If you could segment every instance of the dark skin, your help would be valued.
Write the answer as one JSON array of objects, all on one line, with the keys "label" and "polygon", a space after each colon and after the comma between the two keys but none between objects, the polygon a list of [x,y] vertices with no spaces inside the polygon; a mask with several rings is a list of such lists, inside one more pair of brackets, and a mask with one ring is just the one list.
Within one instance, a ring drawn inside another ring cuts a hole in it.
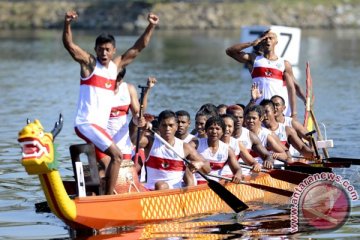
[{"label": "dark skin", "polygon": [[[277,43],[277,37],[275,33],[270,30],[268,30],[259,38],[252,42],[249,42],[236,44],[226,49],[226,54],[241,63],[243,63],[252,68],[257,54],[255,53],[247,53],[242,50],[250,47],[259,46],[262,52],[264,57],[268,59],[273,61],[279,59],[275,53],[275,47]],[[295,78],[293,73],[291,64],[285,60],[285,70],[283,76],[284,80],[285,80],[289,96],[289,102],[291,109],[291,117],[297,117],[296,94],[296,90],[294,80]]]},{"label": "dark skin", "polygon": [[[274,134],[269,134],[267,137],[267,144],[266,148],[270,149],[274,152],[272,156],[275,159],[277,159],[290,162],[291,160],[290,158],[284,149],[284,148],[277,136],[273,135]],[[255,111],[250,111],[245,117],[246,125],[248,129],[252,132],[256,134],[260,131],[261,127],[261,123],[263,119],[263,116],[259,116],[259,114]]]},{"label": "dark skin", "polygon": [[[184,181],[190,185],[194,184],[193,183],[192,173],[198,170],[206,174],[210,172],[211,170],[209,163],[199,154],[197,153],[196,149],[189,144],[184,142],[184,157],[192,163],[188,167],[190,171],[185,172],[190,175],[188,176],[185,175],[185,178],[190,178]],[[175,133],[177,130],[178,126],[177,122],[174,117],[170,117],[162,120],[159,124],[158,132],[160,136],[172,146],[175,144]],[[142,134],[140,138],[139,147],[144,148],[146,156],[148,156],[152,147],[154,140],[153,136],[146,135]],[[168,189],[166,182],[162,181],[155,185],[156,190],[164,189]],[[137,127],[133,127],[135,128],[130,129],[130,134],[133,144],[136,140]],[[145,128],[146,123],[144,117],[139,120],[139,126],[144,126]],[[143,133],[146,131],[142,131]]]},{"label": "dark skin", "polygon": [[[222,129],[219,125],[215,124],[213,124],[206,129],[207,136],[208,136],[207,140],[208,146],[212,153],[214,153],[214,154],[218,151],[220,138],[221,138],[224,133]],[[236,157],[234,151],[230,148],[229,147],[228,155],[227,164],[228,162],[230,168],[234,175],[232,179],[232,182],[236,183],[240,183],[242,176],[241,172],[241,168],[239,164],[236,159]],[[197,148],[199,143],[197,139],[193,140],[193,141]]]},{"label": "dark skin", "polygon": [[[273,163],[274,161],[271,155],[267,149],[263,146],[262,145],[260,140],[257,135],[250,131],[250,133],[249,134],[252,146],[252,150],[258,154],[263,160],[264,161],[263,166],[266,168],[270,169],[273,167]],[[244,120],[244,115],[243,110],[238,109],[240,110],[233,110],[230,114],[234,116],[235,118],[234,129],[233,136],[236,138],[240,137],[242,132],[242,128]]]},{"label": "dark skin", "polygon": [[[132,62],[138,55],[148,44],[152,35],[153,31],[159,20],[157,16],[151,13],[148,16],[149,25],[144,32],[132,47],[131,47],[123,54],[115,57],[116,47],[110,42],[97,45],[94,50],[95,50],[96,56],[93,55],[84,50],[73,41],[71,26],[71,23],[78,18],[77,12],[70,10],[65,15],[62,40],[65,48],[76,62],[80,63],[80,73],[81,77],[86,78],[92,74],[96,65],[96,61],[97,59],[103,66],[108,67],[111,60],[116,64],[118,72],[120,70]],[[106,185],[106,194],[113,194],[115,185],[117,180],[121,162],[123,158],[121,151],[114,142],[104,151],[111,158],[110,163],[102,163],[107,166],[105,175],[107,180]]]},{"label": "dark skin", "polygon": [[[286,126],[285,129],[286,130],[287,142],[290,144],[305,157],[308,158],[312,158],[314,155],[314,151],[307,146],[306,145],[298,136],[293,128]],[[265,113],[263,123],[265,127],[272,131],[274,131],[279,128],[279,123],[275,120],[274,111],[273,107],[270,105],[265,105],[264,107],[264,111]]]}]

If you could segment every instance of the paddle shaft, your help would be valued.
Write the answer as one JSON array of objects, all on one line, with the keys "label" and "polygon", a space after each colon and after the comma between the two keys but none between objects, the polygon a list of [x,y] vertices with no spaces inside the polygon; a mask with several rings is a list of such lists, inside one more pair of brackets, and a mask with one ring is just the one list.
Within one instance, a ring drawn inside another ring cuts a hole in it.
[{"label": "paddle shaft", "polygon": [[[273,178],[288,182],[288,183],[297,184],[301,183],[303,180],[309,176],[309,174],[302,173],[294,171],[283,170],[279,169],[270,169],[272,170],[261,169],[261,172],[267,173]],[[240,164],[242,168],[252,169],[252,167],[247,165],[241,164]]]},{"label": "paddle shaft", "polygon": [[[259,184],[242,181],[241,180],[240,184],[248,185],[249,186],[263,190],[270,192],[271,192],[288,197],[291,197],[293,194],[293,192],[288,190],[280,189],[272,187]],[[212,174],[206,174],[209,176],[218,178],[227,181],[231,182],[232,180],[231,178],[218,175]]]},{"label": "paddle shaft", "polygon": [[[137,131],[137,136],[135,150],[135,159],[134,157],[135,166],[138,162],[139,154],[139,145],[141,133],[141,128],[138,128]],[[140,105],[139,114],[139,118],[141,118],[143,114],[143,109],[144,93],[145,89],[149,88],[147,86],[143,86],[139,85],[138,87],[141,89],[140,98]]]},{"label": "paddle shaft", "polygon": [[[316,131],[317,131],[319,140],[323,140],[323,139],[319,126],[315,117],[315,115],[311,107],[310,112],[310,114],[312,117],[315,127]],[[325,158],[329,158],[329,154],[327,148],[323,148],[323,151]],[[314,139],[313,144],[315,144],[315,140]],[[314,145],[314,149],[316,147],[317,149],[316,145]]]},{"label": "paddle shaft", "polygon": [[[201,171],[197,170],[196,172],[202,176],[208,183],[208,186],[225,202],[237,213],[242,211],[248,208],[248,206],[242,201],[238,198],[222,185],[218,182],[208,178],[206,175],[201,172]],[[151,128],[150,130],[154,135],[157,138],[167,147],[170,149],[180,158],[187,164],[191,164],[191,162],[182,156],[165,140],[158,134],[154,131]]]}]

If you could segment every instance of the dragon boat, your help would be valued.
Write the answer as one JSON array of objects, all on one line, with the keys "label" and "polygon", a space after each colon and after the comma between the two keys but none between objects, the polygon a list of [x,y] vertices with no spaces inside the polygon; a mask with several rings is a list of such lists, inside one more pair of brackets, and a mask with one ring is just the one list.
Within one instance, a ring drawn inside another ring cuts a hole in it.
[{"label": "dragon boat", "polygon": [[[205,184],[177,189],[173,189],[154,191],[121,193],[116,195],[101,195],[100,191],[91,190],[95,184],[90,181],[85,181],[85,187],[93,193],[84,196],[74,195],[62,179],[58,170],[59,163],[55,158],[55,152],[53,142],[62,127],[62,117],[59,118],[51,132],[46,132],[39,120],[28,121],[26,126],[19,132],[18,140],[22,148],[22,156],[21,163],[29,175],[38,175],[48,206],[54,214],[73,230],[92,229],[100,230],[112,227],[125,226],[153,223],[187,217],[192,217],[207,214],[230,212],[233,210]],[[224,183],[220,183],[238,198],[250,205],[254,203],[281,204],[289,204],[289,196],[284,196],[273,193],[245,184]],[[247,183],[252,183],[270,187],[290,192],[294,189],[295,185],[288,182],[273,178],[268,173],[257,173],[246,177]],[[84,146],[89,149],[88,144],[70,146],[70,152],[73,156],[72,148],[81,149],[77,146]],[[75,186],[79,186],[79,182],[75,181]],[[72,155],[73,167],[74,160]]]}]

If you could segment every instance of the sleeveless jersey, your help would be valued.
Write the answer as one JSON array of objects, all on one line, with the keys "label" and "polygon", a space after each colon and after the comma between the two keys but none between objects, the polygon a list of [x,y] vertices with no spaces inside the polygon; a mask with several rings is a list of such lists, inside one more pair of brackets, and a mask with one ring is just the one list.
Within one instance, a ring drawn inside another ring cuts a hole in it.
[{"label": "sleeveless jersey", "polygon": [[274,131],[272,131],[273,133],[277,135],[281,142],[283,144],[287,147],[289,147],[289,145],[287,141],[288,140],[286,130],[286,125],[282,123],[278,123],[278,128]]},{"label": "sleeveless jersey", "polygon": [[77,107],[77,112],[75,120],[75,126],[83,124],[95,124],[105,129],[106,129],[107,124],[114,97],[114,93],[115,85],[117,74],[117,68],[116,64],[112,61],[110,61],[108,68],[102,65],[96,59],[96,64],[95,68],[93,72],[89,77],[85,78],[80,78],[80,92]]},{"label": "sleeveless jersey", "polygon": [[284,119],[284,123],[287,127],[288,126],[292,127],[292,118],[287,116],[286,115]]},{"label": "sleeveless jersey", "polygon": [[107,131],[113,138],[113,140],[121,150],[123,154],[130,154],[131,156],[132,150],[132,145],[129,134],[129,120],[128,115],[131,102],[130,92],[129,91],[128,86],[126,82],[122,82],[119,87],[118,91],[115,95],[115,98],[113,102],[113,106],[111,110],[110,116],[107,127]]},{"label": "sleeveless jersey", "polygon": [[244,145],[246,149],[250,152],[252,148],[252,143],[250,137],[250,131],[246,128],[242,127],[242,132],[240,137],[238,138],[237,139]]},{"label": "sleeveless jersey", "polygon": [[186,137],[186,138],[182,140],[186,143],[189,143],[194,137],[195,139],[195,136],[189,133]]},{"label": "sleeveless jersey", "polygon": [[253,69],[251,73],[252,79],[253,79],[253,83],[257,83],[261,92],[262,90],[262,95],[260,99],[258,99],[256,103],[258,104],[264,99],[271,99],[272,96],[277,95],[281,96],[285,101],[286,108],[284,112],[285,116],[290,116],[291,112],[288,97],[288,92],[286,87],[286,83],[283,78],[283,74],[285,70],[285,63],[283,58],[279,58],[273,61],[269,60],[263,56],[257,56],[255,60],[254,59]]},{"label": "sleeveless jersey", "polygon": [[[228,145],[221,141],[219,141],[219,146],[217,152],[213,154],[210,149],[208,145],[207,138],[200,138],[199,140],[198,138],[199,144],[197,150],[199,154],[201,154],[205,160],[209,161],[211,169],[211,174],[220,175],[221,175],[221,171],[228,159],[228,155],[229,147]],[[205,183],[206,181],[200,175],[196,173],[195,177],[198,183]],[[213,180],[218,181],[218,179],[216,178],[212,178]]]},{"label": "sleeveless jersey", "polygon": [[[183,160],[176,155],[173,151],[165,146],[159,139],[155,138],[151,149],[148,157],[145,163],[146,167],[147,177],[147,181],[145,187],[149,189],[153,189],[156,182],[161,180],[167,182],[170,189],[176,188],[180,188],[182,185],[183,176],[185,172],[186,167]],[[173,147],[177,153],[184,157],[184,152],[183,141],[175,137],[175,143]]]},{"label": "sleeveless jersey", "polygon": [[[263,127],[262,126],[258,134],[257,135],[260,140],[261,144],[266,148],[267,148],[267,138],[270,133],[271,135],[271,131]],[[263,161],[261,157],[255,152],[251,150],[250,153],[254,158],[256,161],[262,164]]]},{"label": "sleeveless jersey", "polygon": [[[250,138],[250,131],[246,128],[242,127],[242,130],[241,135],[238,139],[245,147],[251,155],[253,155],[252,148],[252,142]],[[242,168],[242,173],[243,175],[247,175],[251,173],[251,170],[246,168]],[[245,164],[245,162],[241,159],[240,155],[237,155],[238,161],[241,164]]]},{"label": "sleeveless jersey", "polygon": [[[235,156],[239,156],[240,152],[239,144],[238,143],[239,140],[231,136],[230,141],[228,144],[230,148],[234,151],[235,155]],[[230,167],[228,163],[226,163],[221,172],[221,175],[224,176],[233,176],[233,172],[232,172]]]}]

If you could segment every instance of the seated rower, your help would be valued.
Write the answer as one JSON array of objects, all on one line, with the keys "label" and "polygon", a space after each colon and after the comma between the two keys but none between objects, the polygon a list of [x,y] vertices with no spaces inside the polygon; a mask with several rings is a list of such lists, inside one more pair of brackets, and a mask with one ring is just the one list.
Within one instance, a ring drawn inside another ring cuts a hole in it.
[{"label": "seated rower", "polygon": [[274,115],[277,122],[282,123],[293,128],[296,132],[300,138],[308,140],[310,144],[311,143],[310,138],[306,135],[308,131],[307,130],[296,118],[288,117],[283,114],[283,112],[286,108],[284,99],[281,96],[277,95],[273,95],[270,100],[274,103]]},{"label": "seated rower", "polygon": [[[232,136],[239,140],[242,144],[253,157],[261,158],[262,163],[264,168],[272,168],[274,160],[272,156],[268,150],[263,146],[258,136],[254,133],[250,131],[247,128],[243,127],[244,123],[244,109],[236,104],[237,105],[232,105],[227,108],[227,114],[231,115],[235,120],[234,124],[234,128]],[[246,172],[250,172],[246,169],[243,169],[243,173]]]},{"label": "seated rower", "polygon": [[[217,175],[221,175],[221,172],[226,163],[228,163],[233,175],[232,182],[236,183],[240,182],[242,177],[241,168],[239,164],[236,159],[234,151],[228,145],[220,140],[225,131],[225,124],[222,118],[218,116],[215,116],[208,119],[205,125],[205,130],[208,138],[202,138],[193,140],[198,152],[210,163],[211,169],[211,173]],[[195,174],[196,179],[198,184],[202,184],[207,182],[199,174]]]},{"label": "seated rower", "polygon": [[298,136],[295,130],[291,127],[285,125],[285,124],[277,122],[274,115],[274,104],[271,100],[263,99],[259,104],[264,107],[264,115],[263,126],[264,126],[278,136],[282,144],[284,144],[290,150],[290,146],[294,147],[300,154],[306,158],[312,158],[314,155],[314,151],[305,144]]},{"label": "seated rower", "polygon": [[177,117],[178,124],[178,128],[175,134],[176,137],[182,140],[187,143],[188,143],[195,137],[193,134],[189,133],[189,128],[191,124],[190,115],[187,111],[183,110],[180,110],[175,113]]},{"label": "seated rower", "polygon": [[[245,111],[245,122],[246,126],[249,130],[257,135],[261,142],[263,146],[272,152],[272,156],[274,159],[278,159],[282,161],[291,162],[291,157],[288,153],[288,151],[286,147],[282,145],[278,137],[269,130],[263,127],[262,128],[262,123],[264,116],[264,111],[262,106],[257,105],[253,105],[247,107]],[[255,155],[257,161],[261,161],[261,158]],[[283,163],[275,160],[275,164],[281,164]]]},{"label": "seated rower", "polygon": [[[230,146],[230,147],[234,152],[238,162],[241,164],[246,164],[252,166],[253,166],[253,171],[258,172],[260,171],[262,166],[254,159],[246,148],[239,139],[237,139],[232,136],[234,129],[234,124],[235,120],[233,116],[228,114],[225,114],[221,116],[225,124],[225,131],[222,137],[221,136],[221,141],[222,141]],[[222,176],[231,177],[233,174],[228,163],[224,166],[224,167],[221,172]],[[249,174],[251,170],[247,169],[242,169],[242,174]]]},{"label": "seated rower", "polygon": [[[174,136],[178,126],[176,114],[172,111],[168,110],[163,110],[158,117],[158,131],[160,136],[171,145],[172,145],[177,152],[179,154],[190,161],[192,165],[186,166],[184,161],[175,154],[172,149],[167,148],[160,140],[152,136],[141,134],[140,139],[139,146],[144,148],[147,158],[145,162],[147,173],[147,181],[144,186],[148,189],[153,190],[170,189],[182,187],[183,178],[187,166],[192,171],[199,170],[206,174],[210,172],[210,165],[204,160],[202,156],[198,154],[195,148],[179,139]],[[130,128],[130,132],[132,141],[135,142],[136,136],[136,127]],[[145,122],[143,117],[139,122],[139,127],[145,127]],[[189,180],[188,183],[191,184],[191,180]],[[189,176],[190,179],[193,176]]]}]

